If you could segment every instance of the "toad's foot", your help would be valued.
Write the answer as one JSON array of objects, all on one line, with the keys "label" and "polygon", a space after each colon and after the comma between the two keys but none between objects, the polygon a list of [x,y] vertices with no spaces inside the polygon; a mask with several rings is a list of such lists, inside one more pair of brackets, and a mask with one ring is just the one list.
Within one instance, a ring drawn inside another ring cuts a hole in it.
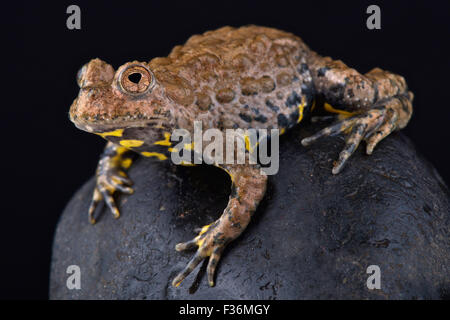
[{"label": "toad's foot", "polygon": [[113,145],[108,143],[98,165],[96,175],[96,185],[88,214],[90,223],[95,225],[94,211],[103,199],[113,214],[115,218],[120,218],[120,213],[115,203],[113,196],[116,191],[132,195],[133,189],[131,188],[132,182],[127,176],[124,170],[129,168],[132,162],[131,158],[124,157],[128,151],[124,148]]},{"label": "toad's foot", "polygon": [[89,216],[89,220],[92,225],[96,223],[94,216],[95,209],[103,199],[113,214],[115,219],[120,217],[120,213],[114,200],[113,195],[116,191],[128,194],[132,194],[133,190],[130,186],[132,185],[132,181],[128,178],[124,172],[122,171],[113,172],[109,171],[109,172],[102,174],[97,177],[97,184],[95,188],[91,204],[88,212]]},{"label": "toad's foot", "polygon": [[343,132],[347,134],[346,144],[338,159],[335,163],[331,173],[338,174],[343,168],[348,159],[353,153],[363,139],[367,142],[366,150],[367,154],[371,154],[375,146],[383,139],[396,129],[402,128],[409,119],[412,97],[406,95],[404,96],[398,96],[379,103],[371,109],[362,114],[351,116],[321,130],[315,134],[302,140],[302,145],[307,146],[314,142],[320,138],[328,136],[334,136]]},{"label": "toad's foot", "polygon": [[199,263],[205,259],[209,259],[207,270],[208,282],[210,286],[214,286],[214,275],[216,267],[220,259],[223,250],[229,241],[225,236],[218,226],[219,220],[202,228],[198,236],[187,242],[176,244],[176,251],[182,251],[198,247],[197,252],[184,269],[175,278],[172,283],[173,286],[178,287],[183,280],[194,270]]}]

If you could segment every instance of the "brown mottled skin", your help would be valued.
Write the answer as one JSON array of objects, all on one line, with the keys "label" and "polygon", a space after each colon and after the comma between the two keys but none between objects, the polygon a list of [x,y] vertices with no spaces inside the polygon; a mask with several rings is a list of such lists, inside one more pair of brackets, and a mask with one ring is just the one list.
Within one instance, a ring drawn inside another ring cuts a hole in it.
[{"label": "brown mottled skin", "polygon": [[[337,122],[302,141],[305,146],[322,137],[343,133],[347,135],[346,144],[333,168],[333,174],[338,173],[362,140],[367,141],[367,153],[371,154],[376,144],[393,131],[404,127],[411,117],[413,94],[408,90],[404,77],[376,68],[363,75],[338,60],[320,56],[308,48],[298,36],[275,29],[255,26],[237,28],[227,27],[191,37],[184,45],[175,47],[168,57],[152,59],[149,63],[135,61],[125,64],[116,71],[108,64],[98,59],[92,60],[80,70],[77,79],[81,89],[70,110],[70,117],[77,127],[88,132],[99,134],[109,140],[97,168],[97,185],[89,212],[90,221],[94,223],[93,213],[98,203],[104,199],[116,218],[120,215],[112,197],[115,191],[132,193],[131,182],[124,172],[131,163],[129,150],[148,156],[155,156],[162,160],[169,157],[167,136],[176,128],[183,128],[192,132],[194,120],[202,121],[203,129],[217,128],[223,131],[228,128],[279,128],[281,133],[297,124],[315,108],[337,113]],[[208,282],[213,285],[214,271],[225,246],[240,235],[249,223],[252,215],[265,193],[267,176],[261,174],[258,165],[216,165],[229,173],[232,179],[232,193],[222,216],[210,225],[203,227],[196,239],[176,245],[177,251],[198,247],[197,252],[188,265],[172,282],[176,287],[204,259],[208,259]]]}]

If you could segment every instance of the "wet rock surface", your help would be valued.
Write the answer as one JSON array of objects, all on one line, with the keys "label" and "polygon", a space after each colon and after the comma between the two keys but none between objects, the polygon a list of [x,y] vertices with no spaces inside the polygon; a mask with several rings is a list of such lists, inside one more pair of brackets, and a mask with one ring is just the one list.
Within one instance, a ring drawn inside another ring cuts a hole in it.
[{"label": "wet rock surface", "polygon": [[[288,133],[280,139],[280,169],[278,174],[269,178],[268,191],[245,233],[226,249],[217,270],[215,287],[211,288],[206,283],[205,264],[197,268],[177,289],[171,286],[172,279],[187,263],[194,252],[179,253],[174,250],[176,243],[190,240],[195,234],[193,230],[217,219],[227,204],[230,187],[228,175],[217,168],[205,166],[183,167],[145,159],[138,159],[129,172],[135,184],[135,192],[132,196],[121,195],[118,200],[122,215],[117,221],[105,208],[95,226],[88,224],[87,212],[94,185],[92,178],[74,196],[61,216],[55,236],[51,270],[50,299],[450,299],[450,192],[432,166],[418,154],[408,138],[400,133],[394,133],[379,145],[372,156],[365,155],[363,145],[357,150],[342,173],[335,176],[331,174],[332,163],[338,156],[343,144],[343,139],[325,139],[307,148],[301,146],[300,140],[318,129],[309,126]],[[69,290],[66,286],[68,265],[79,265],[81,272],[81,290]],[[368,290],[366,283],[369,276],[366,272],[370,265],[379,265],[381,273],[381,289]]]}]

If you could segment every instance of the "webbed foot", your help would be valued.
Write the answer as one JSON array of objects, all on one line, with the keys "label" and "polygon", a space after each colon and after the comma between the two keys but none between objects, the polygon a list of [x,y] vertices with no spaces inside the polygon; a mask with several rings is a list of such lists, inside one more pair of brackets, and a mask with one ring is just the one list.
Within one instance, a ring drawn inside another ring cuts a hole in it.
[{"label": "webbed foot", "polygon": [[302,145],[307,146],[321,138],[329,136],[334,136],[344,132],[347,136],[346,143],[344,148],[339,155],[339,159],[335,163],[331,173],[337,174],[341,171],[349,158],[357,148],[362,140],[366,140],[366,153],[371,154],[378,143],[396,129],[404,126],[406,116],[408,121],[411,115],[402,110],[404,104],[409,103],[404,97],[392,98],[392,99],[369,110],[362,114],[354,115],[338,121],[330,126],[323,129],[313,135],[302,140]]},{"label": "webbed foot", "polygon": [[106,172],[98,175],[96,185],[91,203],[89,209],[88,216],[89,214],[89,220],[91,224],[95,224],[96,222],[94,215],[95,210],[100,202],[104,200],[106,204],[113,214],[116,219],[120,217],[120,213],[114,200],[113,196],[116,191],[121,192],[127,194],[131,194],[135,191],[131,188],[132,182],[126,175],[124,171],[118,170],[109,170]]},{"label": "webbed foot", "polygon": [[117,192],[128,194],[131,194],[135,191],[131,188],[132,182],[124,171],[129,168],[132,162],[132,158],[126,157],[127,149],[108,143],[98,165],[96,173],[96,186],[94,190],[93,197],[88,212],[89,222],[94,225],[96,221],[94,217],[94,213],[99,203],[103,200],[111,211],[116,219],[120,217],[120,213],[114,200],[113,195]]},{"label": "webbed foot", "polygon": [[172,283],[173,286],[178,287],[181,283],[197,266],[201,262],[205,259],[209,259],[207,269],[208,282],[210,286],[214,286],[214,277],[215,271],[223,250],[228,242],[224,236],[223,232],[220,232],[218,227],[220,219],[209,225],[202,227],[198,236],[187,242],[177,244],[175,250],[180,251],[187,250],[198,247],[197,251],[194,256],[187,265],[174,279]]}]

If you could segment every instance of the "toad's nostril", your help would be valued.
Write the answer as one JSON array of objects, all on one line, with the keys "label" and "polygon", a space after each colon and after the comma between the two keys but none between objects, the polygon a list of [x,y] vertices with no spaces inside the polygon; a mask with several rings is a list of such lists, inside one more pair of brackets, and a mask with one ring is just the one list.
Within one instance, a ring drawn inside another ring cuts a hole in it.
[{"label": "toad's nostril", "polygon": [[129,81],[134,82],[132,83],[138,84],[140,81],[142,77],[142,75],[141,74],[136,72],[137,73],[131,73],[128,77]]}]

